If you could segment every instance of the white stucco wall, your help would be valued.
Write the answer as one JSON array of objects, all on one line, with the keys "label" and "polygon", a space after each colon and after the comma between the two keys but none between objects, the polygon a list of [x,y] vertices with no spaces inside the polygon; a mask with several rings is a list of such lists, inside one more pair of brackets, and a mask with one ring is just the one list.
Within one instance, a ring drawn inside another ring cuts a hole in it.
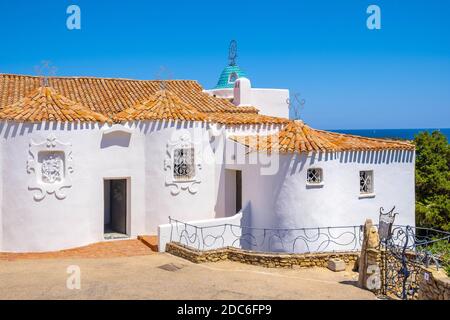
[{"label": "white stucco wall", "polygon": [[268,132],[273,133],[279,130],[279,126],[255,126],[240,126],[222,127],[222,134],[216,137],[216,151],[215,155],[216,159],[216,181],[217,195],[215,209],[216,213],[216,217],[225,217],[230,215],[230,208],[235,207],[235,197],[229,195],[234,192],[235,186],[234,179],[227,179],[227,174],[226,169],[237,170],[241,170],[246,167],[241,165],[236,165],[236,163],[245,163],[247,150],[243,145],[237,143],[227,138],[230,136],[250,134],[250,132],[258,134],[268,134]]},{"label": "white stucco wall", "polygon": [[[246,106],[250,105],[256,107],[260,110],[259,114],[287,118],[289,118],[289,107],[288,103],[289,95],[289,89],[254,88],[251,88],[248,93],[249,96],[242,100],[246,102],[241,106]],[[205,90],[205,92],[213,96],[224,98],[233,99],[235,95],[232,89],[215,89],[211,90]],[[239,106],[240,99],[234,99],[233,103],[238,106]]]},{"label": "white stucco wall", "polygon": [[[183,221],[187,221],[195,219],[207,219],[215,217],[216,190],[215,167],[214,153],[209,143],[209,137],[207,125],[203,123],[180,123],[150,122],[140,126],[146,137],[145,144],[145,163],[146,191],[145,195],[146,203],[146,234],[156,234],[158,225],[168,223],[168,216]],[[167,158],[167,144],[170,140],[175,139],[186,132],[199,144],[202,160],[201,169],[196,169],[200,183],[196,185],[199,190],[194,194],[185,189],[176,195],[171,194],[166,184],[167,171],[164,170],[164,163]]]},{"label": "white stucco wall", "polygon": [[234,96],[233,93],[233,88],[226,88],[222,89],[217,89],[203,90],[204,92],[209,94],[212,96],[219,98],[230,99],[232,100]]},{"label": "white stucco wall", "polygon": [[[215,194],[214,161],[202,163],[202,169],[198,171],[198,189],[195,194],[183,189],[178,195],[172,195],[166,183],[166,173],[164,163],[167,157],[167,144],[174,134],[187,131],[197,140],[207,141],[202,151],[207,156],[212,153],[209,143],[206,125],[190,123],[139,122],[122,125],[75,124],[47,123],[38,124],[6,122],[0,122],[0,178],[0,187],[8,184],[8,188],[0,188],[1,230],[0,251],[10,252],[29,252],[50,251],[82,246],[103,240],[104,229],[104,179],[127,179],[127,234],[131,237],[144,234],[156,234],[158,224],[167,223],[169,215],[182,220],[203,219],[214,217]],[[28,190],[30,174],[27,173],[27,161],[29,157],[29,145],[31,141],[38,143],[45,141],[52,134],[62,143],[71,143],[73,162],[72,186],[66,190],[66,199],[58,199],[52,194],[47,194],[45,198],[38,201],[33,198],[34,190]]]},{"label": "white stucco wall", "polygon": [[278,117],[289,118],[289,107],[288,103],[289,95],[289,90],[285,89],[275,89],[255,88],[251,88],[251,104],[255,106],[260,110],[259,114],[274,116]]},{"label": "white stucco wall", "polygon": [[[75,247],[103,240],[103,223],[104,217],[103,178],[127,178],[130,182],[130,211],[127,230],[130,236],[134,236],[145,231],[143,226],[144,214],[144,189],[140,186],[145,185],[144,176],[143,149],[142,136],[134,133],[128,147],[113,145],[105,145],[102,131],[108,127],[95,124],[67,124],[56,123],[30,124],[1,122],[0,130],[2,137],[2,152],[3,158],[2,169],[2,182],[10,187],[3,189],[2,213],[3,221],[3,234],[2,251],[26,252],[31,251],[49,251]],[[59,200],[52,194],[47,194],[45,198],[39,201],[33,198],[34,190],[28,190],[30,174],[27,173],[27,161],[29,157],[29,145],[31,141],[38,143],[45,141],[52,134],[62,143],[71,143],[73,162],[72,187],[65,189],[67,195],[65,199]]]},{"label": "white stucco wall", "polygon": [[[22,252],[59,250],[103,241],[104,213],[103,179],[127,178],[129,200],[128,207],[127,234],[131,237],[146,234],[157,234],[158,226],[168,223],[168,216],[181,221],[209,220],[231,214],[227,210],[235,199],[229,195],[233,188],[225,169],[242,170],[242,204],[246,211],[243,226],[262,228],[296,228],[359,225],[368,217],[378,222],[378,208],[390,209],[395,204],[399,213],[395,223],[414,225],[414,153],[386,151],[376,153],[352,152],[337,154],[283,155],[269,166],[248,162],[245,147],[225,138],[230,135],[248,132],[276,132],[277,127],[244,127],[231,128],[219,127],[211,131],[209,124],[186,122],[135,122],[117,125],[43,123],[39,124],[26,124],[2,121],[0,125],[0,251]],[[62,143],[71,143],[73,162],[72,182],[65,199],[58,199],[51,193],[39,201],[33,199],[34,190],[28,190],[30,174],[26,173],[30,142],[43,142],[52,134]],[[201,153],[201,168],[196,168],[196,191],[182,190],[176,194],[171,193],[171,186],[166,183],[172,169],[164,170],[168,157],[168,143],[187,133]],[[359,170],[374,170],[375,194],[373,198],[359,198]],[[320,187],[310,188],[306,186],[306,170],[311,167],[323,168],[324,184]]]},{"label": "white stucco wall", "polygon": [[[396,224],[415,225],[414,152],[398,151],[384,151],[380,152],[347,152],[338,154],[280,155],[278,159],[279,169],[275,175],[260,175],[261,165],[227,165],[226,168],[240,168],[242,172],[243,196],[243,203],[251,203],[251,228],[283,228],[290,229],[299,228],[360,225],[364,223],[365,219],[370,218],[377,224],[380,206],[390,210],[395,204],[396,210],[399,214],[396,219]],[[374,170],[374,197],[368,198],[361,198],[359,188],[359,170]],[[306,181],[307,168],[318,167],[323,169],[324,179],[323,187],[308,187]],[[328,249],[333,249],[331,245]]]}]

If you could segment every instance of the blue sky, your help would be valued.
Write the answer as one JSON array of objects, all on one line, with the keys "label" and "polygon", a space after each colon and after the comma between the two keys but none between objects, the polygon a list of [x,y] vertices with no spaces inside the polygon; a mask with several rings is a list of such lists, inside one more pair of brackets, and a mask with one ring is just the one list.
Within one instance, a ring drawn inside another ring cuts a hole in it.
[{"label": "blue sky", "polygon": [[[327,129],[398,128],[450,127],[450,28],[448,21],[450,14],[450,0],[407,0],[275,1],[177,1],[129,0],[125,1],[87,0],[59,1],[0,0],[0,73],[35,74],[35,66],[48,59],[58,68],[57,75],[64,76],[86,75],[92,76],[151,79],[156,77],[161,66],[167,68],[173,78],[198,80],[205,88],[213,87],[227,61],[228,44],[232,38],[238,41],[238,63],[246,72],[255,87],[289,88],[292,93],[299,93],[306,101],[301,117],[311,126]],[[81,30],[70,31],[66,27],[66,9],[71,4],[77,4],[81,9]],[[381,30],[368,30],[366,26],[367,8],[371,3],[381,7]]]}]

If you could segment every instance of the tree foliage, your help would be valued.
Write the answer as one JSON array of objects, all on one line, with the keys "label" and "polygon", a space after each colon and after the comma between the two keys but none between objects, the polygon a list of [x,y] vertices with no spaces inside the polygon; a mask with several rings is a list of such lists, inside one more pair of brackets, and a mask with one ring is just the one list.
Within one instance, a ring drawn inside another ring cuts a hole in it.
[{"label": "tree foliage", "polygon": [[445,135],[438,131],[435,131],[431,134],[425,131],[420,133],[416,136],[414,141],[416,146],[416,213],[417,225],[423,227],[433,228],[450,231],[450,146]]}]

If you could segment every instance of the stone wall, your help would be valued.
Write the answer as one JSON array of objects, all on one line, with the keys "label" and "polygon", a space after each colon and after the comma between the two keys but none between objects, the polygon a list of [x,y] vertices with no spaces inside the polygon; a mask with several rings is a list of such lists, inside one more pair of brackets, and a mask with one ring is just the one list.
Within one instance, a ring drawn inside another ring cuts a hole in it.
[{"label": "stone wall", "polygon": [[166,245],[166,252],[183,258],[195,263],[199,263],[223,261],[227,260],[271,268],[298,268],[327,267],[329,258],[339,258],[343,260],[347,266],[354,268],[359,255],[359,252],[323,253],[297,254],[288,254],[266,253],[248,251],[232,247],[214,250],[202,251],[190,248],[175,242],[171,242]]},{"label": "stone wall", "polygon": [[[450,278],[446,275],[442,269],[438,270],[430,268],[426,268],[422,265],[409,262],[408,267],[410,274],[408,281],[414,283],[410,288],[414,288],[415,291],[413,295],[409,295],[407,299],[418,300],[450,300]],[[387,266],[396,270],[400,270],[402,267],[401,261],[391,255],[392,254],[385,250],[378,250],[377,259],[381,272],[381,285],[384,286],[387,280],[390,283],[389,292],[383,292],[388,295],[394,291],[398,297],[401,296],[402,290],[402,283],[401,278],[395,282],[390,281],[384,277],[386,277],[385,263],[383,261],[388,261]],[[410,262],[414,260],[413,253],[405,253]],[[377,251],[373,251],[374,256]]]},{"label": "stone wall", "polygon": [[450,300],[450,278],[443,273],[443,271],[438,272],[435,270],[428,269],[424,269],[424,274],[428,274],[428,277],[424,276],[421,277],[420,286],[418,297],[419,300]]},{"label": "stone wall", "polygon": [[[363,278],[365,282],[360,286],[373,292],[377,295],[384,295],[396,299],[402,296],[403,284],[402,277],[398,272],[402,267],[401,261],[395,257],[390,252],[383,249],[367,248],[364,255],[366,262],[363,266],[360,263],[360,268],[372,266],[378,266],[380,283],[376,285],[369,280],[378,278],[373,276],[372,272]],[[426,268],[419,264],[409,262],[408,267],[410,274],[408,280],[409,285],[407,289],[414,289],[413,293],[409,293],[408,299],[417,300],[450,300],[450,278],[445,274],[443,270],[437,271],[436,269]],[[405,253],[410,262],[414,260],[413,253]]]}]

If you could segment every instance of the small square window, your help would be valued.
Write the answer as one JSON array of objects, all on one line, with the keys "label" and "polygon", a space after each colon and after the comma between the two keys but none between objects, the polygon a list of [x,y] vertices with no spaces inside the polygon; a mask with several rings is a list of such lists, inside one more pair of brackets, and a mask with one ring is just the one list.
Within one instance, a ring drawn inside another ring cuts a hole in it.
[{"label": "small square window", "polygon": [[323,179],[323,176],[322,169],[318,168],[311,168],[307,170],[307,183],[310,184],[318,184],[322,183]]},{"label": "small square window", "polygon": [[195,176],[194,153],[194,148],[181,148],[174,150],[174,162],[173,169],[174,179],[178,181],[192,180]]},{"label": "small square window", "polygon": [[363,194],[369,194],[374,192],[373,172],[374,171],[360,171],[360,193]]}]

